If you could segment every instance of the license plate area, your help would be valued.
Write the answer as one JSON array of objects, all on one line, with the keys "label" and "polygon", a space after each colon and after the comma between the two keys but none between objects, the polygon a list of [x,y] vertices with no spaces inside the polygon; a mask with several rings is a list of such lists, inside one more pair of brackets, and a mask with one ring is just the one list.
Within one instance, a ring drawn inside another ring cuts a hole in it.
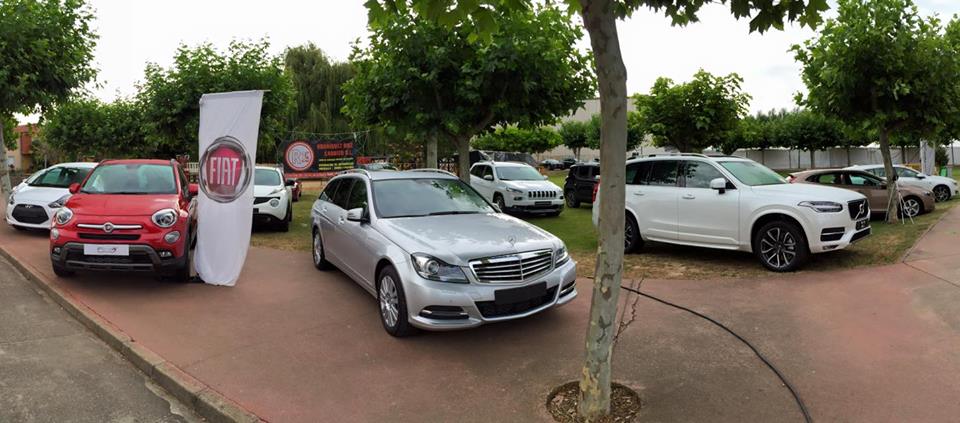
[{"label": "license plate area", "polygon": [[551,205],[551,202],[549,201],[537,201],[536,200],[535,205],[540,206],[547,206]]},{"label": "license plate area", "polygon": [[547,292],[546,281],[522,287],[508,289],[496,290],[494,293],[496,305],[501,305],[512,304],[537,298],[543,297]]},{"label": "license plate area", "polygon": [[856,222],[856,230],[858,231],[866,228],[869,227],[869,220],[867,219],[862,219]]},{"label": "license plate area", "polygon": [[129,245],[121,244],[84,244],[83,248],[84,250],[84,255],[93,256],[129,256]]}]

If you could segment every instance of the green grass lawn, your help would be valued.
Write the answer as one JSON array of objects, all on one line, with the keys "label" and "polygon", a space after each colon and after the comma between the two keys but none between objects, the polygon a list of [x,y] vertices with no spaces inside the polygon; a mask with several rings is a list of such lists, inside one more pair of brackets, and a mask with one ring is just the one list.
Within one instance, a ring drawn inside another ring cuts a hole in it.
[{"label": "green grass lawn", "polygon": [[[627,255],[624,262],[625,278],[669,278],[698,279],[720,277],[748,277],[770,275],[759,263],[754,256],[748,253],[654,243],[647,243],[638,254]],[[843,250],[813,255],[804,271],[817,271],[843,269],[863,266],[895,263],[913,246],[921,235],[951,208],[960,203],[960,198],[938,204],[935,212],[917,217],[913,223],[887,224],[879,220],[872,222],[873,235]],[[575,209],[566,208],[558,217],[521,217],[563,239],[572,255],[579,263],[578,273],[584,276],[592,275],[595,263],[594,257],[597,245],[596,233],[591,220],[591,209],[589,203]],[[306,186],[301,201],[294,203],[294,219],[287,233],[271,232],[269,228],[255,228],[252,245],[295,251],[310,251],[311,245],[309,219],[311,205],[321,189],[319,185]],[[562,187],[566,172],[557,171],[549,173],[550,180]]]}]

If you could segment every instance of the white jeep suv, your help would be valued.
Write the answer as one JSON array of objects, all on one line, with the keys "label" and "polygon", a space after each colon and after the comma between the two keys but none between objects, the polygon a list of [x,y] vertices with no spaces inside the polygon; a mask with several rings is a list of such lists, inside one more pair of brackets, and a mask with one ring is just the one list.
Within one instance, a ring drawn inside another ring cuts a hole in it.
[{"label": "white jeep suv", "polygon": [[472,188],[450,173],[436,170],[402,171],[377,171],[353,170],[332,178],[312,207],[313,262],[319,270],[333,264],[378,299],[382,326],[392,336],[405,336],[414,329],[447,330],[474,327],[482,324],[521,318],[567,303],[576,297],[576,266],[561,240],[536,226],[498,212]]},{"label": "white jeep suv", "polygon": [[[866,197],[856,192],[837,188],[802,184],[789,184],[775,172],[751,160],[733,157],[709,157],[698,153],[640,158],[626,161],[626,205],[625,252],[632,252],[640,248],[646,240],[695,246],[753,252],[765,267],[774,271],[789,271],[797,269],[811,254],[842,249],[870,234],[870,212]],[[598,222],[598,202],[594,202],[593,215],[594,225]]]},{"label": "white jeep suv", "polygon": [[562,212],[565,203],[562,189],[548,180],[546,176],[542,175],[534,168],[524,163],[487,161],[475,163],[471,168],[471,186],[488,200],[496,204],[503,212],[519,212],[548,214],[556,216]]},{"label": "white jeep suv", "polygon": [[266,166],[256,166],[254,177],[254,197],[253,213],[255,222],[267,223],[272,225],[277,230],[284,232],[289,231],[289,225],[292,220],[292,185],[296,182],[292,180],[284,180],[283,173],[279,168]]}]

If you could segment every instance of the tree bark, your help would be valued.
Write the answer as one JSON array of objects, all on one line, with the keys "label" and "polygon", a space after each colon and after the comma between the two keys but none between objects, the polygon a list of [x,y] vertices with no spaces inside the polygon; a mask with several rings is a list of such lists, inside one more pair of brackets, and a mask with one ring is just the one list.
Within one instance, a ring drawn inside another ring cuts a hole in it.
[{"label": "tree bark", "polygon": [[761,164],[765,166],[765,149],[760,149],[761,155]]},{"label": "tree bark", "polygon": [[433,135],[427,139],[426,143],[425,166],[427,168],[439,168],[438,163],[438,143],[437,134],[435,130]]},{"label": "tree bark", "polygon": [[815,169],[815,151],[816,150],[812,149],[809,151],[810,155],[810,167],[811,169]]},{"label": "tree bark", "polygon": [[7,158],[7,152],[3,135],[5,122],[3,118],[0,118],[0,198],[2,196],[3,204],[7,204],[8,197],[11,190],[11,185],[10,176],[8,171]]},{"label": "tree bark", "polygon": [[851,149],[848,145],[848,147],[846,147],[847,159],[847,165],[848,167],[851,166]]},{"label": "tree bark", "polygon": [[454,139],[457,147],[458,155],[458,177],[464,182],[469,185],[470,183],[470,159],[469,155],[470,149],[470,136],[460,136]]},{"label": "tree bark", "polygon": [[622,60],[616,25],[615,7],[613,0],[580,0],[584,24],[589,34],[596,64],[601,107],[601,138],[600,142],[601,192],[599,203],[598,245],[594,283],[592,293],[589,324],[587,329],[585,358],[580,385],[579,415],[589,422],[609,413],[611,386],[611,351],[616,323],[616,312],[621,282],[624,250],[625,204],[625,172],[627,127],[626,70]]},{"label": "tree bark", "polygon": [[888,223],[894,223],[898,222],[898,212],[899,203],[897,193],[896,175],[894,172],[889,141],[889,134],[887,129],[881,129],[879,139],[879,145],[884,164],[884,169],[887,182],[888,204],[886,219]]}]

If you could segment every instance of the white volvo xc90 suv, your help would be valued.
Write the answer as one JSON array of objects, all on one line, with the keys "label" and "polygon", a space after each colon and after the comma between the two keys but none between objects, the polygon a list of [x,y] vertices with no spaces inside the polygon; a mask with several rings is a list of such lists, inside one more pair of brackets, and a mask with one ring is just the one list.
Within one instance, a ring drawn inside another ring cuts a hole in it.
[{"label": "white volvo xc90 suv", "polygon": [[369,172],[355,169],[332,178],[312,208],[313,260],[317,269],[325,269],[332,263],[378,299],[381,320],[386,331],[395,336],[406,336],[415,328],[442,330],[466,328],[488,323],[525,317],[572,300],[577,294],[575,285],[576,267],[561,240],[542,229],[500,212],[472,188],[447,172],[433,170]]},{"label": "white volvo xc90 suv", "polygon": [[[774,271],[789,271],[797,269],[812,254],[842,249],[870,234],[870,212],[866,197],[853,191],[830,187],[787,183],[780,175],[753,161],[735,157],[710,157],[700,154],[684,154],[640,158],[627,161],[625,252],[637,251],[647,240],[695,246],[753,252],[765,267]],[[598,222],[598,202],[594,202],[593,216],[594,224]]]}]

